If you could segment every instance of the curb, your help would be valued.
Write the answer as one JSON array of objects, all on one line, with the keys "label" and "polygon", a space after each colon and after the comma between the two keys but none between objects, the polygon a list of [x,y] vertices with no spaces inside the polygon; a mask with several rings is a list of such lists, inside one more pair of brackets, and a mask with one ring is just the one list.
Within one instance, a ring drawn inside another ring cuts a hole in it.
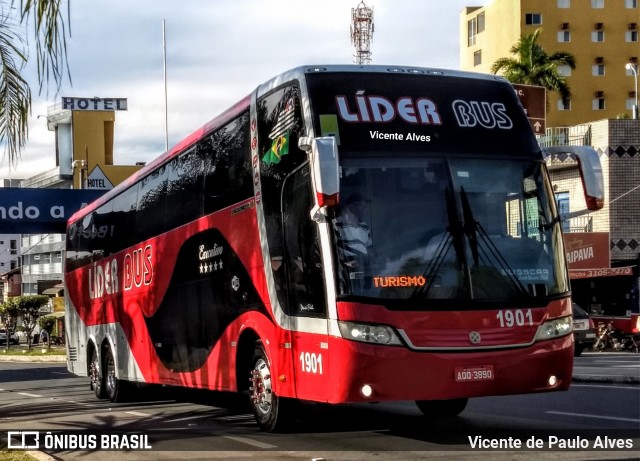
[{"label": "curb", "polygon": [[0,354],[0,362],[32,362],[41,363],[54,362],[66,363],[67,360],[66,355],[50,356],[34,356],[4,355]]},{"label": "curb", "polygon": [[640,376],[612,376],[590,375],[574,375],[572,381],[574,383],[592,383],[615,384],[640,384]]}]

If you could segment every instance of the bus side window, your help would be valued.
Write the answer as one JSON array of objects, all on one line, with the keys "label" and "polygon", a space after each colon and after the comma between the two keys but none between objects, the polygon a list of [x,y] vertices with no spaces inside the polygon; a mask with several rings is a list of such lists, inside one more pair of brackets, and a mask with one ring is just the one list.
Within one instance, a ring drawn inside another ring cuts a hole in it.
[{"label": "bus side window", "polygon": [[310,211],[312,207],[310,177],[308,168],[303,167],[287,178],[283,190],[283,225],[285,248],[285,265],[287,285],[288,309],[289,314],[311,317],[325,317],[326,309],[318,233],[317,226],[310,218]]},{"label": "bus side window", "polygon": [[213,133],[198,145],[199,155],[203,158],[204,168],[204,214],[206,215],[250,197],[253,193],[252,173],[251,168],[249,134],[249,114],[246,112]]}]

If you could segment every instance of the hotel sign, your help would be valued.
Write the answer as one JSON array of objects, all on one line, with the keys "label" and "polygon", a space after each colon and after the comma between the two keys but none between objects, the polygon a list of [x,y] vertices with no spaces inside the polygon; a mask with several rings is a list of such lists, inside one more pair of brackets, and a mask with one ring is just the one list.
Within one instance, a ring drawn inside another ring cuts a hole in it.
[{"label": "hotel sign", "polygon": [[546,89],[540,86],[517,84],[511,84],[523,107],[535,134],[544,134],[546,129]]},{"label": "hotel sign", "polygon": [[127,98],[88,98],[66,97],[62,97],[62,110],[103,111],[127,110]]}]

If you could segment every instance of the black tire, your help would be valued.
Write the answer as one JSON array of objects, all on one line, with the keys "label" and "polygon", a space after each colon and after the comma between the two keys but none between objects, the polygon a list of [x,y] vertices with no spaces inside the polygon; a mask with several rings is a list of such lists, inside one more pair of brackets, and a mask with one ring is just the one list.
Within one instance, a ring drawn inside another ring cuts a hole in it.
[{"label": "black tire", "polygon": [[111,349],[107,348],[104,353],[103,368],[103,375],[102,380],[106,396],[111,402],[115,403],[125,401],[127,394],[126,390],[128,382],[118,379],[115,361]]},{"label": "black tire", "polygon": [[458,398],[460,399],[440,400],[433,400],[429,401],[425,400],[416,401],[415,403],[423,414],[431,419],[443,419],[458,416],[465,408],[468,402],[468,398]]},{"label": "black tire", "polygon": [[576,344],[574,350],[574,357],[579,357],[582,353],[583,352],[585,347],[580,345]]},{"label": "black tire", "polygon": [[261,430],[268,432],[275,432],[284,430],[290,426],[294,402],[290,400],[278,397],[273,390],[271,372],[271,366],[261,341],[257,341],[254,353],[251,361],[251,365],[249,377],[250,382],[249,395],[249,402],[256,421]]},{"label": "black tire", "polygon": [[98,356],[97,350],[94,348],[92,351],[89,368],[90,387],[94,392],[97,398],[102,399],[106,398],[104,382],[103,376]]}]

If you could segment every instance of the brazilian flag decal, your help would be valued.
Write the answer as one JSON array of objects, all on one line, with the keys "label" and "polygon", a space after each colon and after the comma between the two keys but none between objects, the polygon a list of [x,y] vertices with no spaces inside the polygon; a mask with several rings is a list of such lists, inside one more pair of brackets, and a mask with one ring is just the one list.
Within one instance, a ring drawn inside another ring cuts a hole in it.
[{"label": "brazilian flag decal", "polygon": [[274,164],[278,164],[280,161],[282,156],[288,154],[289,144],[289,133],[276,137],[273,141],[271,147],[262,158],[262,161],[269,165]]}]

